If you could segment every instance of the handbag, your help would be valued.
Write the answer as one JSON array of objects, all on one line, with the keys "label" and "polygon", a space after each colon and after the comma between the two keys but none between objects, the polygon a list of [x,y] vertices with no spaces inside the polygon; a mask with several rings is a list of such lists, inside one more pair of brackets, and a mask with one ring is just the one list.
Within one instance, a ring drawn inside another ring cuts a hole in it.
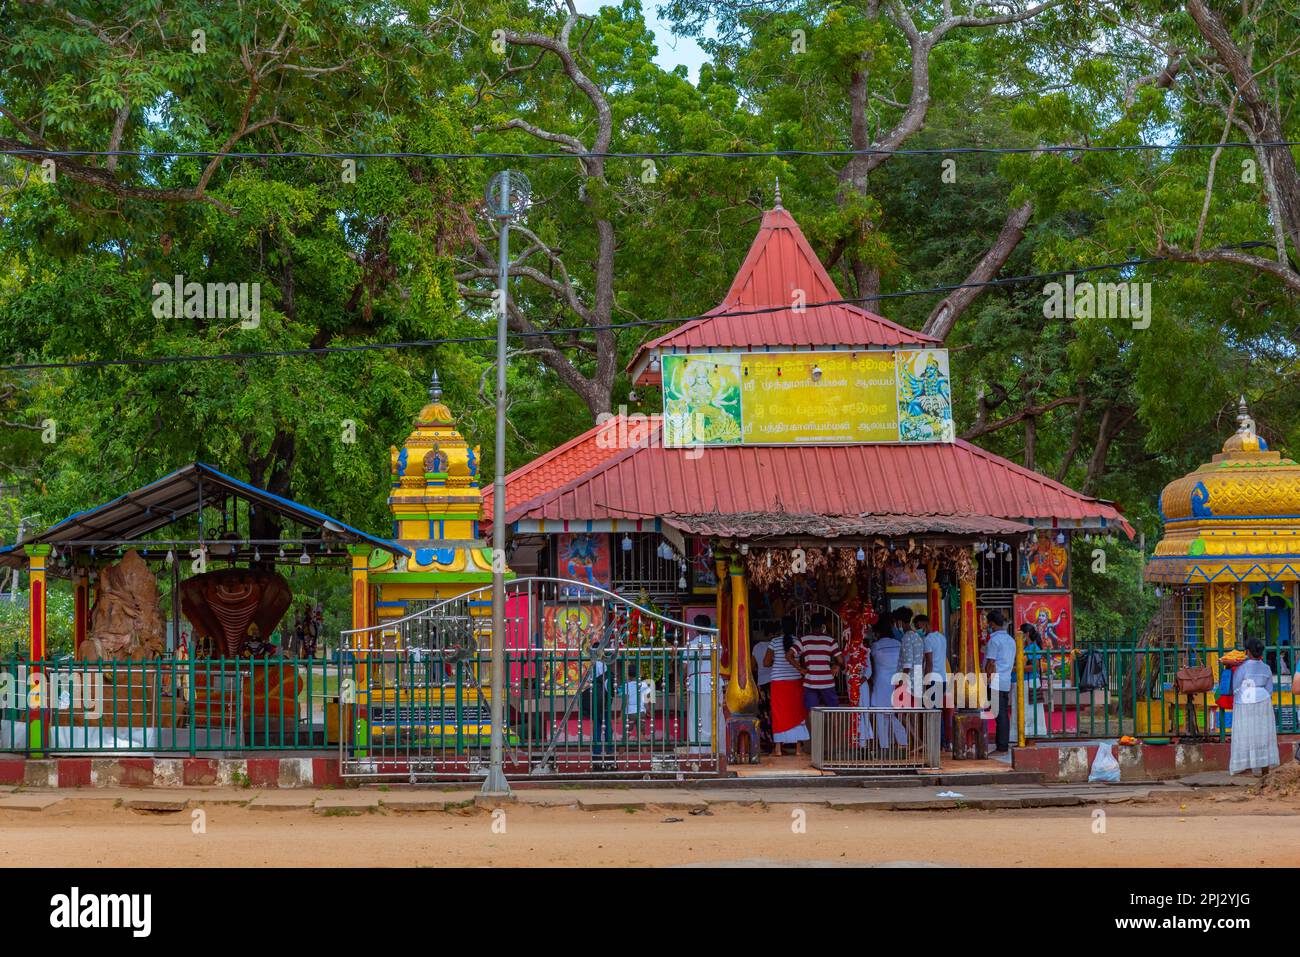
[{"label": "handbag", "polygon": [[1215,684],[1212,670],[1207,666],[1188,666],[1178,669],[1175,676],[1175,687],[1179,694],[1196,694],[1211,691]]},{"label": "handbag", "polygon": [[[1175,674],[1175,688],[1178,693],[1190,695],[1208,692],[1214,689],[1215,681],[1212,669],[1208,666],[1184,664]],[[1188,660],[1184,654],[1184,661]]]}]

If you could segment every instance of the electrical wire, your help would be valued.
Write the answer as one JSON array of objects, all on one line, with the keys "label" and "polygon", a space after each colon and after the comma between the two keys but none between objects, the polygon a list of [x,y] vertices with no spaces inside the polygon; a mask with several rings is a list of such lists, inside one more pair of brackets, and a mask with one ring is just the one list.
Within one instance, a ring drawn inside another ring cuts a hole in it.
[{"label": "electrical wire", "polygon": [[1300,141],[1266,141],[1258,143],[1227,141],[1206,143],[1146,143],[1107,145],[1051,145],[1012,147],[939,147],[902,149],[880,148],[738,150],[732,151],[691,150],[634,151],[630,152],[594,151],[520,152],[516,151],[452,152],[397,151],[359,152],[284,151],[278,152],[228,152],[197,150],[53,150],[30,147],[0,148],[0,155],[72,158],[104,158],[111,157],[145,159],[157,158],[302,159],[422,159],[452,161],[503,159],[518,160],[562,160],[585,159],[627,160],[690,158],[747,159],[792,157],[923,156],[947,156],[967,154],[990,154],[1103,153],[1137,151],[1166,151],[1170,152],[1240,148],[1287,148],[1300,146]]},{"label": "electrical wire", "polygon": [[[214,361],[239,361],[256,359],[328,355],[338,353],[424,348],[446,345],[496,342],[496,335],[480,335],[292,349],[105,359],[61,360],[0,365],[0,372],[162,365]],[[971,288],[997,287],[1171,261],[1166,257],[1145,257],[1043,273],[998,278],[985,281],[938,285],[922,289],[904,290],[863,297],[838,299],[804,304],[800,311],[843,305],[855,305],[889,299],[951,292]],[[718,316],[739,317],[795,311],[795,307],[783,305],[740,310],[715,311],[692,316],[559,328],[539,329],[529,332],[509,330],[509,335],[523,340],[553,336],[569,336],[585,333],[658,325],[682,325],[699,320]],[[1248,241],[1220,246],[1219,250],[1271,247],[1270,243],[1263,241]]]}]

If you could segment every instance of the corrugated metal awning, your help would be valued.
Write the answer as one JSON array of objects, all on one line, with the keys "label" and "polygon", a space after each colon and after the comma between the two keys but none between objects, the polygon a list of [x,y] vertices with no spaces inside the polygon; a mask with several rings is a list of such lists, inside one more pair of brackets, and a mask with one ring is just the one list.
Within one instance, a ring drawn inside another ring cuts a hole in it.
[{"label": "corrugated metal awning", "polygon": [[243,482],[202,463],[192,463],[149,484],[92,509],[76,513],[46,530],[19,543],[0,549],[0,563],[19,568],[27,563],[24,545],[43,544],[70,546],[87,541],[115,541],[125,543],[140,541],[142,537],[232,496],[271,510],[300,525],[326,531],[342,542],[367,543],[396,555],[409,555],[409,551],[394,542],[370,535],[314,509]]}]

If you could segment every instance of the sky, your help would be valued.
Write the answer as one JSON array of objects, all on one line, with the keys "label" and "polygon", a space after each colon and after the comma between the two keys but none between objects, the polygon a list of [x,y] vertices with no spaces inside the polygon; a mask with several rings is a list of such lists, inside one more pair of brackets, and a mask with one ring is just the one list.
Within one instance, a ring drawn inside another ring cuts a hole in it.
[{"label": "sky", "polygon": [[[679,65],[687,66],[691,83],[698,82],[699,68],[708,58],[706,54],[693,39],[674,36],[667,22],[660,18],[657,0],[643,0],[644,13],[647,23],[655,34],[658,51],[655,62],[666,69],[671,69]],[[600,7],[614,5],[607,0],[576,0],[576,6],[579,12],[584,14],[595,13]]]}]

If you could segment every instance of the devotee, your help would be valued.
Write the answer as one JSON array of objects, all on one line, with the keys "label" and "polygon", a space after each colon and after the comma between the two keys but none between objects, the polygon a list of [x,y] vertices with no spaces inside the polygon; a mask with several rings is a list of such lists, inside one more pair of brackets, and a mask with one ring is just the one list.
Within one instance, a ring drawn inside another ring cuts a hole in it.
[{"label": "devotee", "polygon": [[923,634],[924,672],[926,682],[923,701],[927,706],[936,706],[944,712],[945,720],[941,720],[941,747],[947,748],[948,742],[948,727],[946,702],[944,697],[947,686],[948,667],[947,650],[947,639],[943,632],[929,627],[929,619],[927,615],[918,615],[913,620],[913,626],[918,633]]},{"label": "devotee", "polygon": [[692,744],[711,746],[714,720],[710,713],[710,701],[718,698],[713,671],[713,652],[715,640],[713,633],[702,630],[710,626],[710,619],[704,615],[697,615],[692,623],[698,630],[685,646],[690,655],[687,665],[688,709],[688,731]]},{"label": "devotee", "polygon": [[912,611],[905,606],[894,610],[893,617],[900,646],[898,670],[906,676],[905,685],[907,696],[901,700],[905,702],[904,706],[917,706],[918,702],[912,700],[920,691],[924,674],[924,642],[922,637],[912,626]]},{"label": "devotee", "polygon": [[763,639],[752,646],[751,654],[756,682],[759,694],[759,703],[760,745],[763,750],[770,750],[772,745],[771,701],[770,687],[775,656],[771,644],[772,637],[780,632],[774,623],[767,623],[762,630]]},{"label": "devotee", "polygon": [[810,736],[804,721],[806,715],[803,702],[803,680],[800,672],[786,652],[794,645],[793,633],[794,627],[792,618],[785,618],[782,623],[780,630],[773,633],[769,640],[773,659],[771,675],[770,690],[774,752],[777,757],[782,756],[782,744],[794,744],[796,755],[801,753],[801,743],[809,740]]},{"label": "devotee", "polygon": [[827,618],[821,613],[812,616],[810,633],[799,637],[787,651],[787,656],[803,675],[803,702],[807,715],[805,721],[811,723],[811,709],[818,707],[838,707],[839,701],[835,685],[836,677],[843,668],[843,659],[839,643],[827,633]]},{"label": "devotee", "polygon": [[1256,775],[1280,763],[1272,698],[1274,676],[1267,663],[1263,660],[1264,646],[1258,638],[1249,638],[1245,643],[1248,659],[1236,668],[1233,675],[1233,705],[1229,772],[1234,775],[1249,769]]},{"label": "devotee", "polygon": [[997,609],[988,611],[986,616],[990,632],[986,648],[985,672],[989,679],[990,692],[996,694],[995,747],[992,754],[1005,754],[1009,751],[1011,684],[1016,654],[1016,642],[1005,630],[1005,617]]},{"label": "devotee", "polygon": [[589,705],[592,723],[593,766],[599,768],[607,768],[612,747],[609,707],[607,702],[608,692],[608,670],[599,634],[592,634],[590,642],[591,667],[589,677]]},{"label": "devotee", "polygon": [[[892,632],[886,632],[876,640],[871,649],[871,668],[872,672],[870,706],[874,709],[891,709],[896,707],[893,697],[893,690],[899,670],[900,639]],[[907,736],[901,722],[895,714],[875,714],[875,737],[881,748],[887,748],[894,744],[907,745]]]}]

